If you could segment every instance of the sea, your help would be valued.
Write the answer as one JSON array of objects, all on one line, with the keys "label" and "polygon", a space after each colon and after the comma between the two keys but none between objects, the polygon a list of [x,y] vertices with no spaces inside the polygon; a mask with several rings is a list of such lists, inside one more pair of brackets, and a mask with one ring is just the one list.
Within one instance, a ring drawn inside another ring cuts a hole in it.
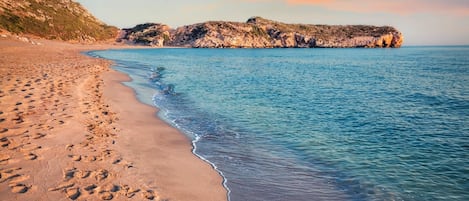
[{"label": "sea", "polygon": [[232,201],[290,201],[340,200],[363,201],[386,200],[424,200],[469,201],[469,46],[408,46],[396,49],[193,49],[179,48],[110,50],[87,52],[91,56],[109,59],[115,62],[114,68],[129,75],[133,80],[124,84],[134,89],[140,101],[159,108],[158,116],[187,135],[193,142],[193,153],[210,163],[224,178],[223,184],[228,190],[228,198]]}]

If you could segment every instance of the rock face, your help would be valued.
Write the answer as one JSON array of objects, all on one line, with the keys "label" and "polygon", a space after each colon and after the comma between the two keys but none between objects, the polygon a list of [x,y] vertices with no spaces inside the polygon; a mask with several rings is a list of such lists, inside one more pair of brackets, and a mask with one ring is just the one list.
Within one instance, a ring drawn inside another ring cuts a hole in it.
[{"label": "rock face", "polygon": [[29,34],[48,39],[56,39],[68,41],[91,42],[116,38],[118,31],[117,27],[108,26],[97,19],[79,4],[70,0],[0,0],[0,29],[4,29],[10,32],[18,34]]},{"label": "rock face", "polygon": [[126,29],[126,36],[133,36],[131,37],[122,37],[128,41],[136,43],[141,43],[145,40],[144,44],[158,46],[171,46],[205,48],[349,48],[353,47],[382,48],[397,48],[401,46],[403,42],[403,36],[398,30],[389,26],[376,27],[378,26],[352,25],[316,25],[294,24],[287,24],[264,19],[260,17],[254,17],[249,19],[246,23],[213,21],[184,26],[172,30],[168,26],[160,24],[153,24],[147,27],[140,25],[131,29]]},{"label": "rock face", "polygon": [[170,28],[168,25],[153,23],[147,23],[145,24],[141,24],[129,29],[123,29],[121,34],[117,41],[120,42],[128,42],[137,44],[161,47],[165,45],[165,41],[169,43],[170,32],[169,34]]}]

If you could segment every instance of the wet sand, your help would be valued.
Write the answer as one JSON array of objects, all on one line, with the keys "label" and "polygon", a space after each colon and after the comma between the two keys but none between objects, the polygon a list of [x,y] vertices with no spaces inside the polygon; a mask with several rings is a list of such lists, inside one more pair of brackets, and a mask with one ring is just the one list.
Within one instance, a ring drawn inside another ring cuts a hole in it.
[{"label": "wet sand", "polygon": [[155,116],[156,108],[138,102],[132,90],[120,83],[129,80],[128,76],[110,69],[110,61],[83,56],[80,52],[93,49],[122,48],[108,45],[75,45],[58,42],[39,40],[40,46],[8,37],[0,40],[0,200],[200,200],[211,201],[226,200],[226,191],[222,185],[222,178],[211,166],[192,154],[190,141],[176,129],[164,123]]}]

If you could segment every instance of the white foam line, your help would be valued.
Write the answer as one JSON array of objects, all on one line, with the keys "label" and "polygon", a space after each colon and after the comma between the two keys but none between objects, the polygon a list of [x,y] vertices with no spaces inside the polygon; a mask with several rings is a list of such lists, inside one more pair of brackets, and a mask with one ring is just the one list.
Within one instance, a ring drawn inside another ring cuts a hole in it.
[{"label": "white foam line", "polygon": [[212,168],[218,172],[221,177],[222,175],[223,180],[222,184],[227,191],[227,197],[228,201],[230,201],[230,195],[231,191],[227,185],[227,179],[224,175],[222,171],[219,170],[217,166],[213,163],[211,162],[207,159],[200,155],[196,153],[196,148],[197,150],[196,142],[201,138],[197,135],[194,136],[196,136],[194,140],[192,142],[193,150],[192,148],[192,153],[199,158],[208,163],[212,166]]},{"label": "white foam line", "polygon": [[[200,136],[193,132],[186,129],[184,129],[175,122],[175,120],[169,120],[170,124],[182,132],[182,133],[189,134],[189,136],[193,136],[194,138],[195,139],[191,141],[193,147],[192,152],[195,156],[199,158],[205,162],[211,165],[214,170],[217,171],[220,176],[222,176],[223,180],[222,184],[223,186],[227,191],[227,197],[228,201],[230,201],[230,195],[231,191],[227,185],[227,179],[221,170],[219,170],[217,166],[213,163],[207,159],[200,155],[196,153],[197,146],[196,143],[200,140]],[[158,118],[165,119],[169,119],[168,116],[169,111],[164,109],[159,108],[154,102],[154,106],[160,109],[162,115]]]},{"label": "white foam line", "polygon": [[[222,176],[223,180],[222,184],[223,186],[227,191],[227,197],[228,201],[230,201],[231,200],[230,195],[231,191],[227,185],[227,179],[224,175],[222,171],[219,170],[217,166],[213,163],[209,161],[209,160],[198,154],[196,152],[197,147],[196,142],[198,142],[200,138],[199,135],[196,134],[190,131],[186,130],[181,127],[174,120],[169,123],[169,124],[173,126],[179,130],[183,133],[188,134],[192,134],[190,135],[194,136],[194,140],[192,140],[192,147],[193,145],[192,153],[197,157],[211,165],[214,170],[217,171],[220,176]],[[153,95],[152,98],[153,106],[157,108],[161,111],[163,111],[163,116],[169,117],[168,116],[169,111],[158,107],[155,103],[155,95]],[[89,55],[89,56],[93,56],[102,58],[94,52],[96,51],[89,51],[85,53]],[[160,119],[165,120],[169,119],[170,118],[165,118],[158,115]],[[138,96],[135,97],[141,102],[143,102],[138,97]],[[126,74],[130,76],[130,74],[125,72],[119,71]],[[114,66],[118,66],[120,65],[116,65]],[[115,61],[117,60],[112,60]]]}]

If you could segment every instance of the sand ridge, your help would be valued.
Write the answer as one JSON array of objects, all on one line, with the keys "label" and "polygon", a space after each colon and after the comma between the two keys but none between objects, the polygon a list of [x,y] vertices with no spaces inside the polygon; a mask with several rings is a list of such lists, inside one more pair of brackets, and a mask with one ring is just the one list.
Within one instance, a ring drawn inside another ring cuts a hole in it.
[{"label": "sand ridge", "polygon": [[[0,200],[226,200],[226,191],[222,188],[220,176],[207,164],[203,163],[190,153],[190,144],[182,135],[168,138],[169,142],[160,139],[168,134],[178,132],[166,125],[161,127],[162,123],[154,118],[147,123],[138,126],[146,130],[133,129],[132,119],[120,120],[132,115],[133,105],[137,102],[128,96],[131,103],[123,102],[121,97],[132,93],[130,89],[124,89],[115,82],[105,81],[104,76],[109,80],[120,75],[109,68],[109,61],[87,57],[78,53],[84,50],[110,48],[106,46],[86,46],[47,41],[41,41],[41,46],[8,39],[0,39]],[[145,143],[147,137],[141,134],[156,130],[160,133],[156,140]],[[110,87],[128,94],[107,92],[107,96],[103,95]],[[192,167],[178,167],[188,161]],[[187,186],[200,186],[191,191]],[[148,115],[154,114],[155,110],[150,110]],[[148,111],[148,106],[139,106]],[[164,161],[165,156],[170,156],[168,160]],[[164,144],[159,147],[156,143]],[[169,152],[163,150],[174,150]]]}]

